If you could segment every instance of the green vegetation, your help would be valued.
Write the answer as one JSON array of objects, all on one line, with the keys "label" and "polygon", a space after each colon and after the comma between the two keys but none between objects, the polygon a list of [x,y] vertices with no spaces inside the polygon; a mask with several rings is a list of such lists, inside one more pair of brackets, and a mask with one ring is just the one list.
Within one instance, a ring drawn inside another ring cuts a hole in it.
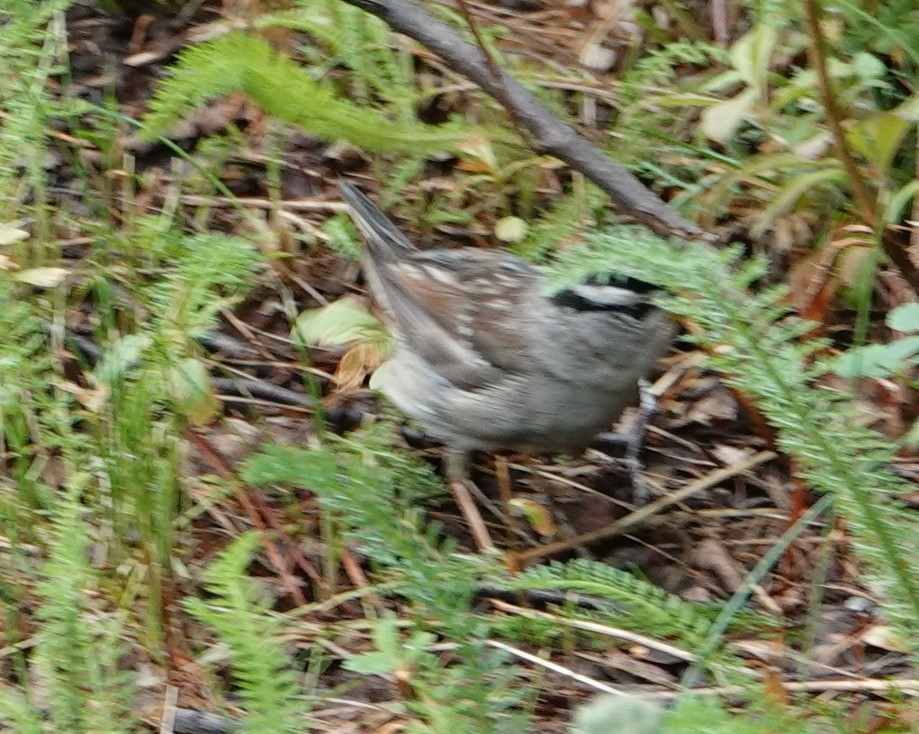
[{"label": "green vegetation", "polygon": [[[380,678],[399,702],[377,721],[407,732],[528,732],[538,728],[549,673],[518,655],[618,648],[612,628],[666,643],[678,656],[666,706],[602,700],[577,718],[577,731],[692,732],[908,732],[916,705],[892,684],[871,707],[782,687],[784,668],[753,664],[734,642],[765,637],[807,657],[813,626],[746,603],[808,527],[823,554],[844,541],[872,599],[899,676],[914,679],[919,629],[919,524],[912,485],[892,467],[898,452],[919,442],[915,425],[887,435],[871,427],[863,387],[884,379],[915,402],[919,314],[894,266],[915,210],[919,11],[912,0],[880,0],[870,13],[857,2],[826,0],[816,26],[806,12],[812,1],[741,2],[729,46],[722,49],[679,3],[664,3],[669,29],[643,9],[631,19],[645,36],[623,53],[614,102],[592,76],[553,61],[512,53],[513,17],[478,34],[493,58],[575,125],[582,111],[605,105],[604,123],[587,122],[611,154],[704,228],[727,228],[741,244],[721,249],[664,241],[644,228],[606,220],[604,195],[585,178],[534,152],[499,105],[375,19],[337,0],[301,0],[286,9],[237,18],[220,35],[184,46],[139,121],[124,115],[112,77],[87,94],[72,58],[69,0],[7,0],[0,12],[0,607],[0,728],[17,732],[141,732],[159,725],[164,690],[179,690],[257,733],[321,730],[324,702]],[[350,225],[329,212],[284,211],[287,140],[307,137],[324,176],[363,168],[384,187],[379,200],[424,236],[460,224],[474,237],[548,263],[558,287],[612,266],[661,285],[710,369],[746,398],[771,429],[791,475],[816,497],[787,524],[730,599],[690,603],[632,570],[585,558],[511,571],[503,557],[466,553],[448,527],[443,480],[401,442],[386,415],[338,436],[326,428],[337,405],[318,396],[357,387],[388,350],[388,340],[370,314],[338,293],[356,243]],[[228,359],[203,344],[231,322],[261,348],[294,332],[288,365],[273,356],[257,363],[266,371],[290,367],[306,388],[294,424],[317,429],[287,446],[251,391],[241,390],[249,430],[223,427],[223,381],[242,376],[255,358]],[[228,96],[247,111],[253,130],[231,115],[212,135],[177,141],[181,122]],[[480,604],[482,591],[557,593],[551,615],[519,616]],[[294,258],[315,266],[326,288],[302,314],[291,286],[305,281]],[[265,209],[248,205],[231,171],[256,170]],[[202,448],[217,425],[247,460]],[[321,163],[329,145],[354,151],[357,164]],[[318,344],[342,350],[334,377],[325,372]],[[261,332],[251,321],[280,313],[284,334]],[[229,498],[248,508],[256,495],[268,507],[237,518]],[[137,165],[146,144],[168,158]],[[701,682],[719,688],[697,697],[685,692]],[[443,8],[439,12],[468,36],[464,22]],[[603,603],[584,607],[569,594]]]}]

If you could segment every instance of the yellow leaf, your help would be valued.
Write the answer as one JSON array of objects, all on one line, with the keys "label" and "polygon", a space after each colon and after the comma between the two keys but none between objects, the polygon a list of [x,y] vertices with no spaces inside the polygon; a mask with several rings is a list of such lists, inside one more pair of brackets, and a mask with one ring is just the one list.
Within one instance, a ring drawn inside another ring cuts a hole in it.
[{"label": "yellow leaf", "polygon": [[324,307],[305,311],[298,317],[293,329],[292,337],[299,339],[302,344],[321,346],[337,346],[356,341],[384,341],[385,330],[379,320],[355,298],[346,296]]},{"label": "yellow leaf", "polygon": [[458,147],[461,152],[484,163],[487,170],[493,171],[498,169],[498,161],[490,142],[485,136],[470,136],[461,141]]},{"label": "yellow leaf", "polygon": [[499,220],[495,226],[495,235],[500,241],[511,243],[518,242],[524,238],[527,232],[528,227],[526,222],[521,218],[513,216],[506,216]]},{"label": "yellow leaf", "polygon": [[518,514],[523,516],[529,523],[541,536],[546,537],[555,536],[557,529],[553,517],[547,508],[534,501],[523,498],[512,498],[508,504],[510,509]]},{"label": "yellow leaf", "polygon": [[850,145],[875,166],[879,173],[887,174],[898,151],[906,135],[914,124],[891,112],[881,112],[860,120],[847,131],[846,138]]},{"label": "yellow leaf", "polygon": [[169,387],[177,408],[189,421],[193,425],[205,425],[216,415],[219,405],[213,387],[210,375],[202,362],[194,358],[187,358],[172,367],[168,373]]},{"label": "yellow leaf", "polygon": [[718,104],[704,109],[701,116],[701,126],[705,135],[711,139],[722,144],[726,143],[731,139],[746,116],[753,108],[758,96],[754,88],[749,88],[734,97]]},{"label": "yellow leaf", "polygon": [[757,23],[752,30],[732,45],[729,53],[732,64],[743,79],[758,95],[765,92],[768,87],[767,79],[772,55],[778,36],[777,28],[766,23]]}]

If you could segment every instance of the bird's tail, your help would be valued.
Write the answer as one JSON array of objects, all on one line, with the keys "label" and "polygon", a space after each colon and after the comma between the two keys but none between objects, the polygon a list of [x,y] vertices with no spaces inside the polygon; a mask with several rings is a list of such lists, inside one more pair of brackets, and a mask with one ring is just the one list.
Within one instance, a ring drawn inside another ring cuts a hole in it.
[{"label": "bird's tail", "polygon": [[339,180],[338,185],[341,193],[350,210],[350,214],[365,238],[371,259],[383,262],[391,262],[417,252],[417,248],[410,242],[378,207],[357,188],[344,180]]}]

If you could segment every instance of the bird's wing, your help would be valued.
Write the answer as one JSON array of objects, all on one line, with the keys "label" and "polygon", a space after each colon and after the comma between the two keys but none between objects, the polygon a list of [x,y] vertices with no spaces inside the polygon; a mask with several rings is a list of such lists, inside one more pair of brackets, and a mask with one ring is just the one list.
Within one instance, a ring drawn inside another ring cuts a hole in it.
[{"label": "bird's wing", "polygon": [[[524,302],[537,284],[538,272],[522,260],[502,252],[466,248],[453,251],[435,251],[423,253],[409,261],[400,261],[389,266],[389,274],[409,296],[412,304],[404,310],[398,326],[408,334],[416,334],[411,344],[432,358],[427,348],[430,343],[416,327],[418,323],[432,324],[453,344],[459,345],[465,357],[479,368],[486,364],[500,372],[525,372],[531,357],[528,350],[530,335],[527,331],[533,321]],[[482,374],[491,382],[498,380],[494,369]]]},{"label": "bird's wing", "polygon": [[522,260],[506,253],[468,248],[455,251],[419,251],[373,203],[351,185],[342,182],[340,186],[354,218],[366,241],[364,264],[365,274],[372,293],[406,347],[421,355],[444,377],[465,390],[485,387],[500,380],[505,371],[525,368],[526,340],[512,312],[520,307],[519,300],[539,273]]}]

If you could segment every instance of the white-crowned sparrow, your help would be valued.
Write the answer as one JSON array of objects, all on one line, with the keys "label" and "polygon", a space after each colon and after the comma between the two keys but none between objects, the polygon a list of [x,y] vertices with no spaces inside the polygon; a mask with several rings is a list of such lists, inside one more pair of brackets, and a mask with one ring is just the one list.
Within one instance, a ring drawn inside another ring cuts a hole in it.
[{"label": "white-crowned sparrow", "polygon": [[349,183],[340,181],[341,192],[365,240],[364,273],[371,292],[389,322],[396,339],[396,351],[377,380],[385,394],[431,436],[448,447],[448,467],[465,472],[464,457],[473,450],[551,452],[583,449],[615,420],[637,395],[637,384],[667,348],[674,330],[670,316],[650,301],[655,287],[632,278],[597,278],[551,295],[542,270],[504,251],[470,248],[424,251],[418,250],[366,196]]}]

